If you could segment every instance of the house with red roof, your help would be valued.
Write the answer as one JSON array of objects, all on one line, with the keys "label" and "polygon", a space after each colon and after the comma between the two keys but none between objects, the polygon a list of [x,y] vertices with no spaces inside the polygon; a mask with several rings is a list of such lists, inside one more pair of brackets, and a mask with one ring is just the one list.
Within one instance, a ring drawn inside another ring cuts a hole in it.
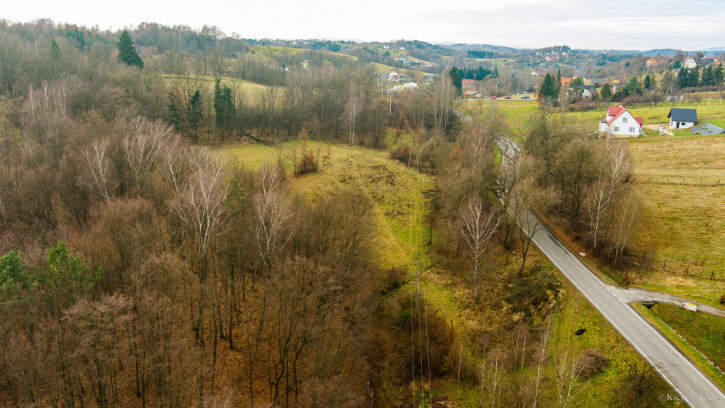
[{"label": "house with red roof", "polygon": [[616,107],[608,107],[606,115],[599,123],[599,131],[610,136],[631,137],[640,135],[642,131],[643,118],[639,117],[634,117],[624,106],[620,106]]}]

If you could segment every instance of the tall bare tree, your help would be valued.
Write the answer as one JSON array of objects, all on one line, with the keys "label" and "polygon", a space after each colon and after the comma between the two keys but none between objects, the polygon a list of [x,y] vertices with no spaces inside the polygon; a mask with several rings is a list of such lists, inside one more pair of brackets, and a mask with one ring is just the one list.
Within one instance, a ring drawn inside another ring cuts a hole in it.
[{"label": "tall bare tree", "polygon": [[171,134],[172,128],[159,121],[150,122],[142,117],[137,117],[132,124],[132,132],[123,140],[122,144],[127,161],[133,174],[138,180],[153,169],[157,159],[161,156],[165,144]]},{"label": "tall bare tree", "polygon": [[460,216],[461,231],[463,235],[473,262],[473,273],[474,301],[478,304],[478,289],[479,267],[489,243],[499,224],[500,220],[498,215],[495,211],[487,212],[483,202],[477,195],[469,200],[464,207]]},{"label": "tall bare tree", "polygon": [[106,154],[110,141],[107,139],[100,141],[96,140],[87,148],[82,151],[82,154],[89,171],[91,177],[87,177],[86,183],[91,189],[102,197],[105,201],[109,201],[113,190],[115,186],[112,179],[111,168],[111,164]]}]

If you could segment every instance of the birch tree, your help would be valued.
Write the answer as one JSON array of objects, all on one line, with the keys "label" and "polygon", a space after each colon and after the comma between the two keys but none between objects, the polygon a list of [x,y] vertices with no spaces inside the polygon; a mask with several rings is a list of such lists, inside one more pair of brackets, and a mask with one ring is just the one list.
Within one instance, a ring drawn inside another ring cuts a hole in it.
[{"label": "birch tree", "polygon": [[110,161],[106,155],[109,144],[109,138],[101,141],[96,140],[88,147],[81,152],[90,174],[86,179],[86,183],[93,191],[101,196],[107,202],[110,200],[111,194],[115,186],[111,178],[111,166]]},{"label": "birch tree", "polygon": [[461,231],[466,243],[469,254],[473,262],[473,272],[474,300],[477,305],[478,301],[478,287],[479,269],[480,265],[489,243],[499,224],[500,219],[497,213],[493,211],[487,213],[482,200],[478,197],[474,197],[465,205],[460,216]]}]

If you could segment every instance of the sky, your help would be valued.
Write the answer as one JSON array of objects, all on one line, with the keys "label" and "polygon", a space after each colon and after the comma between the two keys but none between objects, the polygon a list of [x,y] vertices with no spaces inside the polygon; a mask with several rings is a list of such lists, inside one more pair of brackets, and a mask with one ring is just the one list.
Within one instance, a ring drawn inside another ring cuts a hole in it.
[{"label": "sky", "polygon": [[302,0],[296,1],[200,0],[3,0],[0,17],[15,22],[26,22],[46,17],[57,23],[71,23],[108,29],[131,27],[143,22],[154,22],[169,25],[186,25],[196,29],[206,25],[219,27],[227,36],[235,33],[244,38],[360,40],[365,41],[418,40],[437,43],[450,42],[477,43],[532,48],[566,44],[573,48],[643,50],[659,48],[694,50],[725,46],[725,0],[460,0],[452,1],[430,0],[403,1],[389,0]]}]

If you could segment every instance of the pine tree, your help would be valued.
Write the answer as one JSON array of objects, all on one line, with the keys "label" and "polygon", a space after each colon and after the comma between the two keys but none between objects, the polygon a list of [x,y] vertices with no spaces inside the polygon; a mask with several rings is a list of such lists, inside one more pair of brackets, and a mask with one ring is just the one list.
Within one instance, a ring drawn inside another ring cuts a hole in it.
[{"label": "pine tree", "polygon": [[456,88],[459,95],[461,93],[462,85],[462,81],[461,74],[458,68],[454,66],[449,70],[449,75],[451,79],[453,84]]},{"label": "pine tree", "polygon": [[627,82],[624,88],[624,96],[637,95],[641,95],[642,93],[642,88],[637,78],[633,76]]},{"label": "pine tree", "polygon": [[724,78],[723,68],[722,64],[719,64],[717,68],[713,71],[713,79],[714,85],[718,87],[722,85]]},{"label": "pine tree", "polygon": [[49,54],[52,60],[56,61],[60,59],[61,55],[61,51],[60,48],[56,42],[53,38],[50,45],[50,49]]},{"label": "pine tree", "polygon": [[557,100],[558,100],[558,96],[560,92],[561,86],[561,70],[559,69],[557,74],[556,79],[554,83],[554,95]]},{"label": "pine tree", "polygon": [[221,86],[218,78],[215,83],[214,104],[217,128],[224,134],[231,131],[233,118],[236,112],[235,110],[234,101],[232,97],[231,89],[227,86]]},{"label": "pine tree", "polygon": [[118,60],[130,66],[136,66],[139,68],[143,68],[144,64],[143,60],[141,58],[137,53],[133,42],[128,31],[124,29],[120,37],[118,44],[118,48],[119,52],[118,56]]},{"label": "pine tree", "polygon": [[547,103],[552,103],[557,100],[557,95],[554,82],[552,75],[547,73],[544,78],[544,79],[540,88],[540,98],[542,102]]},{"label": "pine tree", "polygon": [[683,68],[678,72],[677,79],[677,84],[680,88],[684,88],[688,87],[690,82],[688,69],[684,68]]},{"label": "pine tree", "polygon": [[696,87],[700,86],[700,67],[698,64],[688,75],[688,83],[690,87]]},{"label": "pine tree", "polygon": [[644,81],[644,85],[643,83],[645,89],[650,89],[652,86],[652,80],[649,74],[648,73],[645,77]]}]

